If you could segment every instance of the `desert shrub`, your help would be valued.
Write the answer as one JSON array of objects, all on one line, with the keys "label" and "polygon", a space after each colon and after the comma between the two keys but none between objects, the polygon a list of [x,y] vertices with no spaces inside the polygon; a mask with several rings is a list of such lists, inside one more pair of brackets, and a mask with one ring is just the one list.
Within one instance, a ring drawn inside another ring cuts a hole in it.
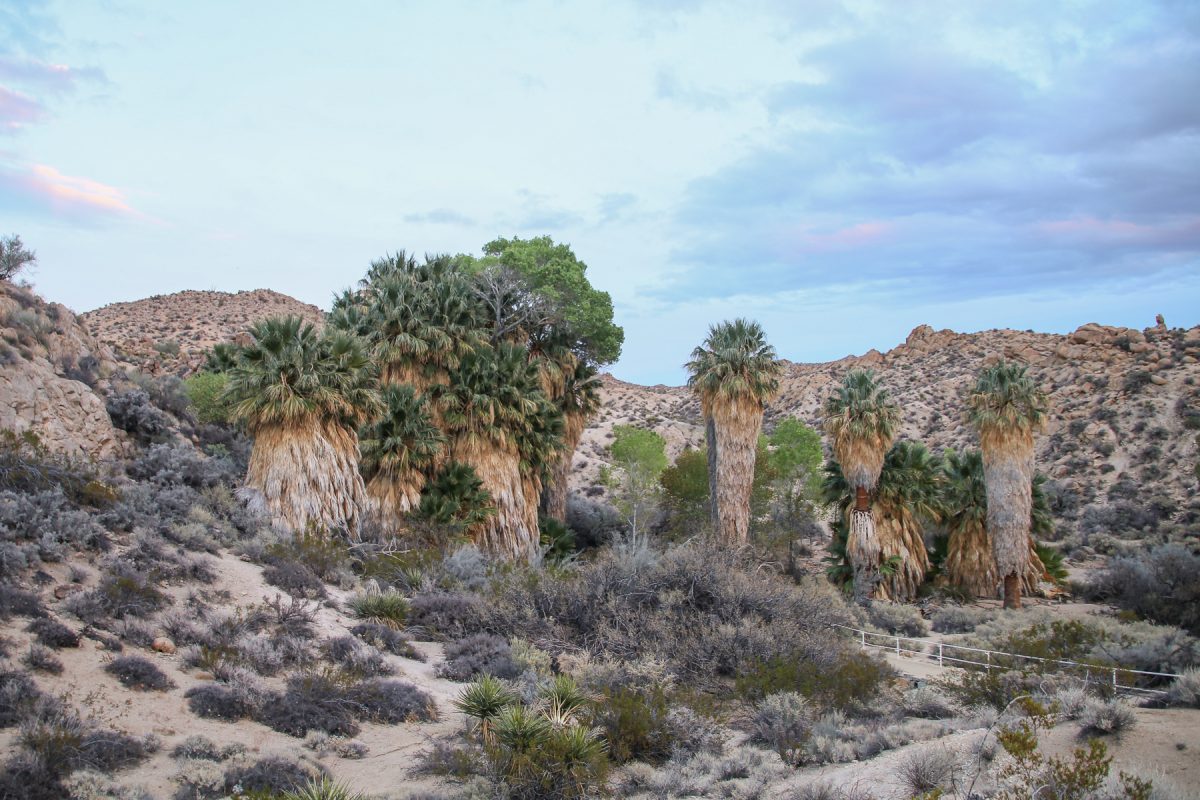
[{"label": "desert shrub", "polygon": [[324,776],[319,778],[311,779],[303,786],[295,790],[288,791],[283,793],[280,800],[364,800],[364,796],[351,790],[343,784],[336,783],[329,778]]},{"label": "desert shrub", "polygon": [[127,467],[127,474],[138,480],[148,481],[165,486],[183,485],[198,489],[235,482],[240,476],[235,465],[227,459],[207,457],[189,444],[175,444],[162,443],[152,445],[137,456]]},{"label": "desert shrub", "polygon": [[41,696],[34,681],[25,672],[14,670],[0,671],[0,729],[12,727],[16,725],[24,718]]},{"label": "desert shrub", "polygon": [[413,776],[441,776],[463,781],[472,776],[482,774],[483,762],[483,752],[476,742],[439,739],[432,742],[428,748],[419,752],[416,757],[416,762],[411,772]]},{"label": "desert shrub", "polygon": [[106,407],[114,426],[131,434],[144,441],[154,441],[165,437],[169,432],[171,424],[170,418],[161,410],[153,405],[148,393],[140,389],[133,389],[110,395],[107,400]]},{"label": "desert shrub", "polygon": [[392,674],[395,670],[386,660],[378,649],[351,636],[342,636],[329,639],[323,644],[323,650],[327,658],[351,674],[361,677],[372,677]]},{"label": "desert shrub", "polygon": [[332,735],[353,736],[359,731],[353,708],[346,700],[350,682],[345,676],[331,671],[310,671],[293,675],[287,679],[285,693],[268,696],[255,715],[255,720],[281,733],[301,738],[311,730],[320,730]]},{"label": "desert shrub", "polygon": [[868,618],[871,625],[894,635],[899,635],[907,637],[922,637],[927,635],[929,631],[929,623],[924,620],[918,610],[912,606],[879,602],[873,602],[868,609]]},{"label": "desert shrub", "polygon": [[265,567],[263,571],[264,580],[269,584],[283,590],[291,596],[308,599],[325,597],[326,591],[323,582],[310,568],[300,562],[290,561],[279,561]]},{"label": "desert shrub", "polygon": [[0,584],[0,620],[6,620],[15,615],[34,618],[44,616],[46,612],[36,594],[5,584]]},{"label": "desert shrub", "polygon": [[173,748],[171,752],[172,757],[178,759],[190,759],[205,760],[217,762],[222,761],[229,756],[227,751],[220,747],[210,739],[201,735],[194,735],[188,737]]},{"label": "desert shrub", "polygon": [[100,623],[108,619],[122,620],[130,617],[145,618],[160,610],[168,601],[167,597],[152,584],[148,576],[121,562],[116,562],[111,573],[104,576],[96,588],[71,595],[64,603],[64,608],[87,623]]},{"label": "desert shrub", "polygon": [[1137,721],[1132,709],[1122,700],[1115,698],[1106,700],[1092,699],[1085,704],[1078,718],[1082,735],[1118,735],[1132,728]]},{"label": "desert shrub", "polygon": [[242,687],[214,684],[208,684],[191,688],[184,693],[191,711],[201,717],[232,721],[252,717],[262,702],[261,696]]},{"label": "desert shrub", "polygon": [[958,710],[940,693],[931,687],[918,687],[905,692],[901,701],[902,707],[907,714],[911,716],[932,719],[945,719],[955,716]]},{"label": "desert shrub", "polygon": [[471,680],[480,675],[491,675],[498,678],[509,679],[515,678],[520,672],[513,659],[509,643],[501,637],[491,634],[476,634],[447,644],[445,648],[445,662],[438,667],[438,674],[448,679],[463,682]]},{"label": "desert shrub", "polygon": [[38,557],[47,562],[61,561],[70,549],[107,550],[110,544],[104,530],[87,512],[80,509],[58,488],[32,493],[0,492],[0,540],[18,543],[31,543],[35,546]]},{"label": "desert shrub", "polygon": [[898,770],[901,781],[909,795],[913,797],[925,796],[936,791],[949,789],[953,783],[958,764],[955,754],[945,748],[919,750],[911,754],[901,762]]},{"label": "desert shrub", "polygon": [[22,658],[22,663],[33,670],[56,675],[63,673],[64,666],[51,649],[38,643],[32,643],[27,650]]},{"label": "desert shrub", "polygon": [[395,724],[403,722],[421,722],[438,720],[437,704],[430,695],[406,681],[374,679],[360,682],[350,687],[346,696],[354,708],[356,716],[366,721],[388,724]]},{"label": "desert shrub", "polygon": [[513,572],[490,600],[487,629],[506,637],[543,642],[587,642],[589,651],[610,653],[629,660],[657,654],[667,658],[675,675],[691,680],[697,689],[718,690],[724,681],[746,671],[754,663],[785,657],[835,662],[849,645],[832,644],[827,634],[830,623],[851,621],[843,601],[825,583],[813,580],[796,585],[776,579],[744,555],[693,545],[673,547],[661,554],[637,543],[626,543],[569,572]]},{"label": "desert shrub", "polygon": [[367,591],[354,596],[349,600],[350,610],[360,619],[397,628],[402,627],[409,613],[409,602],[403,595],[393,590],[385,591]]},{"label": "desert shrub", "polygon": [[44,764],[48,773],[61,778],[78,769],[94,769],[104,773],[138,763],[157,751],[158,743],[154,737],[138,738],[116,731],[97,727],[58,700],[42,699],[21,723],[17,739],[20,745]]},{"label": "desert shrub", "polygon": [[786,763],[795,763],[800,749],[809,735],[812,724],[812,714],[808,701],[802,696],[793,692],[778,692],[767,696],[758,704],[751,721],[753,739],[774,749]]},{"label": "desert shrub", "polygon": [[937,632],[948,633],[963,633],[972,631],[979,624],[992,618],[994,614],[985,610],[966,607],[952,606],[947,606],[936,611],[932,618],[932,629]]},{"label": "desert shrub", "polygon": [[151,690],[162,691],[176,686],[157,666],[147,659],[137,656],[122,656],[115,659],[105,667],[105,671],[117,678],[120,683],[127,688],[145,691]]},{"label": "desert shrub", "polygon": [[307,785],[313,776],[311,772],[297,762],[276,756],[268,756],[251,764],[230,767],[225,773],[224,790],[239,795],[252,794],[271,796],[300,789]]},{"label": "desert shrub", "polygon": [[132,545],[120,557],[119,562],[123,565],[144,574],[152,575],[161,580],[195,581],[203,583],[212,583],[217,577],[208,559],[187,554],[181,547],[173,547],[165,543],[163,537],[139,531],[134,537]]},{"label": "desert shrub", "polygon": [[224,392],[228,377],[223,373],[209,372],[201,372],[187,378],[183,383],[191,411],[199,423],[205,424],[228,425],[231,418],[232,406],[224,396]]},{"label": "desert shrub", "polygon": [[753,664],[736,681],[736,691],[739,696],[757,703],[769,695],[780,692],[798,692],[822,709],[856,710],[862,708],[874,698],[893,673],[885,662],[863,654],[851,653],[839,653],[834,658],[820,660],[802,657],[781,657]]},{"label": "desert shrub", "polygon": [[456,639],[483,631],[487,625],[488,611],[482,597],[473,593],[437,591],[419,593],[413,596],[409,603],[408,623],[410,627],[420,628],[426,636],[435,639]]},{"label": "desert shrub", "polygon": [[33,494],[59,489],[70,499],[88,505],[105,505],[103,488],[112,489],[100,481],[92,465],[48,450],[33,431],[26,431],[19,434],[9,430],[0,430],[0,492],[13,492],[21,494]]},{"label": "desert shrub", "polygon": [[61,623],[48,617],[34,619],[25,630],[32,633],[38,642],[49,647],[58,648],[75,648],[79,646],[80,638],[74,631]]},{"label": "desert shrub", "polygon": [[1200,669],[1187,669],[1169,686],[1167,698],[1169,704],[1173,706],[1200,708]]},{"label": "desert shrub", "polygon": [[660,686],[649,690],[639,691],[627,688],[610,688],[591,711],[589,722],[603,732],[608,745],[609,757],[618,764],[634,761],[650,763],[663,763],[670,757],[676,745],[678,731],[669,718],[671,708],[667,694]]},{"label": "desert shrub", "polygon": [[1054,692],[1051,699],[1065,719],[1074,720],[1079,719],[1093,699],[1085,686],[1073,685],[1064,687]]},{"label": "desert shrub", "polygon": [[1200,635],[1200,557],[1179,544],[1167,544],[1133,556],[1112,558],[1083,590],[1086,597],[1111,603],[1156,623],[1181,627],[1195,635]]},{"label": "desert shrub", "polygon": [[370,645],[386,652],[415,660],[424,660],[423,656],[413,647],[407,636],[403,633],[387,626],[376,623],[365,622],[354,626],[350,629],[350,633]]},{"label": "desert shrub", "polygon": [[274,564],[280,562],[296,562],[304,565],[321,580],[332,583],[338,583],[349,571],[349,559],[346,544],[331,532],[311,524],[305,531],[296,533],[290,537],[276,542],[267,547],[263,555],[263,561],[268,564]]},{"label": "desert shrub", "polygon": [[285,601],[281,595],[276,594],[275,598],[268,600],[264,599],[263,608],[265,612],[269,612],[277,626],[284,631],[290,634],[306,638],[311,637],[314,633],[312,628],[318,609],[316,605],[308,602],[301,598],[290,597]]},{"label": "desert shrub", "polygon": [[767,788],[792,774],[794,770],[783,762],[776,753],[756,747],[742,745],[719,757],[704,753],[677,762],[673,760],[659,770],[646,767],[639,769],[637,764],[627,768],[621,788],[624,793],[639,797],[704,797],[759,798],[766,796]]}]

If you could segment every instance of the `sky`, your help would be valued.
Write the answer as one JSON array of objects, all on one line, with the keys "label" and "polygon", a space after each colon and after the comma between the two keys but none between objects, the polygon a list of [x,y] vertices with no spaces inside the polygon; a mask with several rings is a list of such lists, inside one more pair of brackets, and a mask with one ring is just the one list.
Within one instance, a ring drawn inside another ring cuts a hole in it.
[{"label": "sky", "polygon": [[42,295],[78,310],[185,289],[273,289],[325,308],[387,251],[478,253],[494,237],[548,235],[573,247],[596,287],[610,292],[627,341],[613,374],[638,383],[681,383],[684,363],[712,323],[737,317],[757,318],[782,358],[816,362],[896,345],[919,323],[966,332],[1001,327],[1065,333],[1088,321],[1147,328],[1161,312],[1172,327],[1200,324],[1200,4],[1189,0],[945,2],[626,0],[554,2],[202,2],[0,0],[0,235],[18,233],[39,258],[30,278]]}]

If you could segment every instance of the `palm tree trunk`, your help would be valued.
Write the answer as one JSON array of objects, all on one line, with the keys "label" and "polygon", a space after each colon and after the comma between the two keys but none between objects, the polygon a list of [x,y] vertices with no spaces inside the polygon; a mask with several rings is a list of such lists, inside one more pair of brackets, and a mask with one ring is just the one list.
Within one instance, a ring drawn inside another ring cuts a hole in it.
[{"label": "palm tree trunk", "polygon": [[708,472],[709,492],[708,501],[711,526],[715,532],[719,529],[718,498],[717,485],[717,467],[718,463],[717,442],[715,423],[711,415],[707,415],[705,420],[706,452]]},{"label": "palm tree trunk", "polygon": [[1031,434],[1018,432],[1007,433],[988,432],[981,437],[987,502],[987,521],[998,572],[1004,578],[1005,608],[1020,608],[1020,581],[1029,566],[1033,463],[1033,440]]},{"label": "palm tree trunk", "polygon": [[762,405],[744,399],[740,401],[721,401],[713,405],[713,423],[716,445],[716,504],[718,537],[724,545],[736,547],[746,544],[749,538],[750,500],[753,484],[758,438],[762,423]]},{"label": "palm tree trunk", "polygon": [[563,419],[563,450],[554,463],[542,492],[541,507],[545,515],[565,523],[566,519],[570,469],[587,421],[585,415],[567,413]]},{"label": "palm tree trunk", "polygon": [[526,556],[539,539],[538,516],[538,488],[534,482],[522,478],[520,467],[520,458],[514,447],[500,447],[476,437],[463,437],[455,445],[455,459],[474,468],[484,487],[492,497],[496,513],[472,529],[471,533],[477,545],[511,561]]},{"label": "palm tree trunk", "polygon": [[404,516],[416,508],[420,502],[420,494],[425,482],[425,476],[417,470],[410,470],[403,474],[379,472],[366,485],[366,491],[373,502],[378,521],[386,527],[396,531],[404,526]]},{"label": "palm tree trunk", "polygon": [[291,531],[303,531],[311,524],[330,529],[343,528],[353,537],[357,537],[360,519],[371,506],[358,466],[358,441],[354,431],[315,421],[299,426],[269,426],[256,431],[246,479],[247,487],[255,491],[250,504],[269,516],[274,524]]},{"label": "palm tree trunk", "polygon": [[894,557],[898,560],[898,567],[891,575],[882,576],[876,590],[876,598],[899,602],[908,602],[914,599],[929,569],[930,564],[920,524],[907,508],[876,505],[876,532],[880,545],[880,564]]},{"label": "palm tree trunk", "polygon": [[880,578],[879,569],[881,554],[881,549],[871,509],[869,495],[866,489],[860,486],[856,490],[856,505],[850,510],[849,531],[847,551],[854,573],[854,594],[856,602],[864,603],[873,597]]},{"label": "palm tree trunk", "polygon": [[952,531],[949,539],[947,553],[943,569],[947,583],[965,591],[973,597],[996,597],[999,582],[993,549],[985,527],[978,524],[968,523]]}]

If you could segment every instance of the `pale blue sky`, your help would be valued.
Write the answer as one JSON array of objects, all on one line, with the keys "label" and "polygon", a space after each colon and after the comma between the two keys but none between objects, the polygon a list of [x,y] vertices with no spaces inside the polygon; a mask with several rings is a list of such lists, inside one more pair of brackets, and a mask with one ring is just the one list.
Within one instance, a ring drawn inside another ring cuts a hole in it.
[{"label": "pale blue sky", "polygon": [[595,285],[611,292],[628,339],[616,376],[639,382],[681,382],[683,362],[711,322],[738,315],[759,318],[782,357],[807,362],[893,346],[920,322],[964,331],[1005,326],[1064,332],[1090,320],[1145,327],[1161,312],[1173,326],[1200,323],[1200,6],[1193,2],[602,2],[409,3],[393,2],[0,2],[0,233],[18,232],[38,252],[37,289],[77,310],[176,290],[271,288],[323,306],[387,250],[474,252],[495,236],[548,234],[574,246]]}]

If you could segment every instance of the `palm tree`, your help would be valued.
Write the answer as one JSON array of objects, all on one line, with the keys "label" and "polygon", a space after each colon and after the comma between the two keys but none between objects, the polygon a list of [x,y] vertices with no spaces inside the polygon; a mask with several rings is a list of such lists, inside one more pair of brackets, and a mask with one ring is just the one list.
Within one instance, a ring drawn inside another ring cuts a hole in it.
[{"label": "palm tree", "polygon": [[980,434],[987,500],[987,524],[998,571],[1004,582],[1004,608],[1020,608],[1021,579],[1029,565],[1034,444],[1033,435],[1045,423],[1046,398],[1028,375],[1023,365],[1002,361],[982,370],[968,399],[968,417]]},{"label": "palm tree", "polygon": [[[873,596],[878,599],[906,602],[914,599],[930,568],[930,559],[924,540],[924,523],[940,521],[942,514],[942,476],[940,460],[919,442],[900,440],[887,452],[877,484],[873,510],[880,550],[881,575]],[[823,491],[827,501],[838,505],[844,517],[849,517],[858,492],[850,486],[836,461],[827,465]]]},{"label": "palm tree", "polygon": [[690,373],[688,385],[699,397],[708,432],[709,475],[714,521],[718,535],[724,543],[737,546],[747,542],[749,534],[750,502],[758,440],[765,406],[776,395],[782,368],[772,347],[766,343],[764,332],[757,322],[738,319],[711,326],[705,342],[693,350],[691,359],[685,366]]},{"label": "palm tree", "polygon": [[441,417],[443,428],[451,437],[450,457],[473,468],[493,501],[496,512],[472,531],[478,543],[505,557],[514,558],[526,554],[539,540],[538,505],[541,489],[541,472],[555,448],[562,428],[555,429],[557,414],[540,389],[537,367],[528,361],[524,348],[502,342],[497,349],[481,349],[461,359],[446,385],[435,385],[430,389],[434,404]]},{"label": "palm tree", "polygon": [[854,571],[854,590],[856,599],[863,603],[871,597],[881,576],[882,551],[871,509],[871,492],[876,488],[886,455],[892,445],[900,419],[900,411],[870,370],[852,370],[845,375],[842,385],[827,400],[825,406],[825,428],[832,441],[833,454],[848,484],[855,492],[855,502],[850,514],[850,529],[847,548]]},{"label": "palm tree", "polygon": [[[982,453],[973,449],[962,453],[949,449],[943,456],[943,500],[945,507],[945,526],[948,534],[947,553],[942,569],[946,582],[974,597],[997,597],[1000,582],[991,539],[987,527],[987,500]],[[1040,474],[1035,476],[1031,489],[1031,517],[1028,562],[1022,574],[1022,592],[1029,593],[1036,591],[1040,582],[1048,576],[1037,550],[1036,536],[1052,534],[1053,524],[1047,498],[1042,488],[1045,478]]]},{"label": "palm tree", "polygon": [[246,484],[257,492],[257,500],[276,523],[293,530],[304,530],[311,524],[357,533],[358,523],[369,502],[359,470],[358,427],[381,410],[375,370],[355,337],[340,333],[321,334],[297,316],[262,320],[250,329],[251,340],[230,372],[227,394],[234,404],[233,417],[245,423],[254,440]]},{"label": "palm tree", "polygon": [[558,457],[551,463],[542,493],[542,510],[545,516],[565,522],[570,472],[575,453],[588,422],[600,406],[599,387],[599,375],[595,367],[583,360],[573,359],[573,366],[563,372],[560,392],[552,399],[562,418],[562,446]]},{"label": "palm tree", "polygon": [[375,502],[382,522],[393,527],[401,527],[403,516],[419,505],[427,474],[443,451],[446,436],[432,423],[425,398],[418,395],[412,386],[391,384],[383,386],[381,393],[384,408],[381,416],[360,431],[361,465],[368,493]]}]

